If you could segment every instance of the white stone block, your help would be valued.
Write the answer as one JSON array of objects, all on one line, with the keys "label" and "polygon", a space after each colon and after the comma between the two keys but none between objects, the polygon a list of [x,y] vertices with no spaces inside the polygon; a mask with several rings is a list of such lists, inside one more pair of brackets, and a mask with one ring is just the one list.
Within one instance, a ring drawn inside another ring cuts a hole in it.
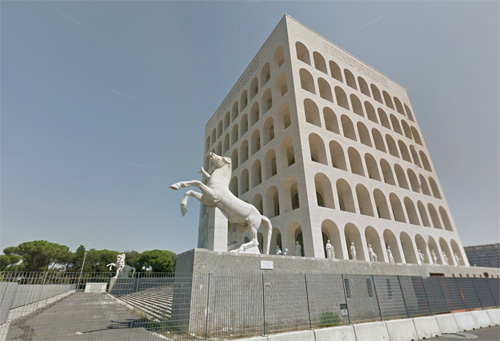
[{"label": "white stone block", "polygon": [[435,316],[438,323],[441,334],[446,333],[456,333],[460,331],[454,316],[452,315],[454,314],[443,314],[441,315],[437,315]]},{"label": "white stone block", "polygon": [[493,325],[500,325],[500,309],[489,309],[485,311],[488,313],[488,314]]},{"label": "white stone block", "polygon": [[413,318],[414,325],[419,341],[425,338],[429,338],[437,336],[441,334],[439,326],[435,316],[428,316],[422,317]]},{"label": "white stone block", "polygon": [[272,334],[268,335],[268,340],[271,341],[315,341],[314,331],[310,330],[305,330],[307,331],[299,331],[277,334]]},{"label": "white stone block", "polygon": [[476,324],[471,312],[463,312],[459,313],[456,313],[452,314],[454,317],[458,326],[460,332],[461,331],[466,331],[471,330],[477,328]]},{"label": "white stone block", "polygon": [[401,341],[416,340],[419,338],[412,320],[410,319],[400,319],[396,320],[386,321],[387,330],[391,341]]},{"label": "white stone block", "polygon": [[221,252],[227,252],[228,228],[228,219],[224,215],[221,210],[216,207],[208,208],[208,234],[207,247],[209,250]]},{"label": "white stone block", "polygon": [[371,341],[378,340],[376,341],[390,340],[386,324],[385,322],[373,322],[369,323],[366,323],[354,325],[355,333],[356,333],[357,341]]},{"label": "white stone block", "polygon": [[476,328],[484,328],[488,327],[493,326],[493,324],[487,312],[487,311],[482,310],[480,311],[474,311],[470,312],[474,320]]},{"label": "white stone block", "polygon": [[351,341],[356,341],[356,335],[354,331],[354,326],[340,326],[338,327],[334,327],[318,329],[314,330],[315,337],[316,341],[330,341],[334,340]]}]

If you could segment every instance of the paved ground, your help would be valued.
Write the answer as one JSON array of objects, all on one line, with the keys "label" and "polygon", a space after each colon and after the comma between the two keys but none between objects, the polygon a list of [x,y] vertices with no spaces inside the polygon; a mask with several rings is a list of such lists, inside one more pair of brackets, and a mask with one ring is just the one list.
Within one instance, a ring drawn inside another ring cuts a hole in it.
[{"label": "paved ground", "polygon": [[49,306],[16,321],[10,325],[7,340],[166,340],[157,334],[150,332],[154,327],[154,323],[146,321],[109,296],[104,294],[84,293],[75,293]]},{"label": "paved ground", "polygon": [[[466,332],[457,334],[456,337],[452,337],[451,338],[452,334],[447,335],[428,339],[426,340],[438,340],[442,341],[455,340],[469,340],[471,339],[485,341],[500,341],[500,326],[494,326],[496,327],[485,328]],[[464,334],[469,335],[476,336],[475,338],[469,337],[460,336],[460,334]]]}]

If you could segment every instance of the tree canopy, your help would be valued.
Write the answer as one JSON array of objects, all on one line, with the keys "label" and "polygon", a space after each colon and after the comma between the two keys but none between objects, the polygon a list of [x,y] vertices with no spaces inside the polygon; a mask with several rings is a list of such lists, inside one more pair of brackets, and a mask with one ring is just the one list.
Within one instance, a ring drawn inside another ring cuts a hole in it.
[{"label": "tree canopy", "polygon": [[71,260],[72,254],[67,246],[49,242],[44,240],[40,240],[36,241],[32,241],[22,243],[17,246],[4,248],[4,255],[12,257],[8,260],[22,260],[22,263],[17,266],[19,270],[32,271],[42,271],[49,270],[49,266],[53,267],[57,264],[66,264]]},{"label": "tree canopy", "polygon": [[150,269],[154,272],[175,272],[175,263],[173,258],[172,260],[172,252],[165,250],[154,250],[146,251],[141,254],[137,261],[136,268],[139,271],[144,271]]}]

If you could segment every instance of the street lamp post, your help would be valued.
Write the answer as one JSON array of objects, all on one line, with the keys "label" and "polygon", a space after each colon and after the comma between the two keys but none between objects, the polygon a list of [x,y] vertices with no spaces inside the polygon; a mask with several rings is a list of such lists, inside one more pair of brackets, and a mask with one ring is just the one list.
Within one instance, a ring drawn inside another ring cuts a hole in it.
[{"label": "street lamp post", "polygon": [[[85,263],[86,257],[88,250],[85,248],[84,256],[81,269],[79,277],[77,289],[79,288],[80,283],[84,267]],[[93,243],[89,242],[88,241],[87,245],[91,245]]]}]

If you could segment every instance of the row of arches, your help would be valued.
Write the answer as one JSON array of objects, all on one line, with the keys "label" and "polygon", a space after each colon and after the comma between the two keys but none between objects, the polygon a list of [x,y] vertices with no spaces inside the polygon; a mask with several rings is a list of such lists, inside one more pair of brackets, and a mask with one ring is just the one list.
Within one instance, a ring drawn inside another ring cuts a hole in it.
[{"label": "row of arches", "polygon": [[[329,102],[334,103],[343,108],[351,111],[359,116],[371,121],[399,134],[413,140],[422,146],[422,141],[417,130],[414,126],[407,123],[404,119],[400,120],[393,114],[387,114],[385,110],[379,107],[375,111],[375,107],[367,100],[362,104],[361,100],[353,93],[348,97],[345,91],[339,86],[335,86],[333,92],[329,83],[324,79],[319,77],[317,83],[318,92],[320,97]],[[299,74],[300,76],[301,88],[313,94],[317,94],[314,78],[310,72],[305,69],[300,69]],[[317,108],[311,107],[311,110],[319,111],[316,104],[310,99],[308,100]],[[333,95],[335,95],[335,102],[333,96]],[[305,103],[305,108],[307,108]]]},{"label": "row of arches", "polygon": [[329,75],[334,79],[344,84],[344,78],[345,80],[345,84],[355,90],[359,91],[366,96],[372,98],[383,105],[396,111],[400,114],[412,121],[414,121],[413,115],[408,105],[403,103],[396,96],[391,96],[388,92],[384,90],[381,92],[375,84],[368,84],[364,78],[360,76],[356,78],[350,70],[346,68],[342,71],[338,64],[331,60],[327,63],[321,53],[314,51],[312,60],[314,64],[311,61],[309,50],[302,42],[296,42],[295,46],[297,59],[311,66],[314,66],[315,69],[325,74]]},{"label": "row of arches", "polygon": [[[240,96],[239,100],[235,101],[232,106],[214,128],[210,136],[208,136],[205,145],[205,150],[208,151],[215,142],[238,116],[241,112],[245,110],[250,102],[255,99],[259,91],[264,91],[261,99],[260,108],[258,102],[255,102],[250,110],[252,119],[250,120],[256,123],[260,112],[264,113],[272,107],[272,89],[270,88],[263,90],[267,85],[269,81],[272,77],[272,73],[277,73],[285,62],[285,56],[283,46],[279,46],[275,51],[273,56],[272,63],[265,63],[261,69],[260,74],[251,81],[248,88],[243,90]],[[274,86],[274,92],[280,97],[286,94],[288,90],[286,75],[283,71],[276,79]]]},{"label": "row of arches", "polygon": [[[334,259],[353,260],[351,246],[353,242],[357,260],[368,261],[370,257],[368,251],[370,245],[377,258],[377,262],[392,262],[388,254],[391,253],[395,263],[414,264],[467,265],[464,255],[458,243],[453,239],[446,240],[442,236],[436,240],[432,235],[426,237],[418,233],[412,236],[404,231],[397,233],[387,228],[380,232],[371,225],[360,230],[354,223],[348,223],[340,229],[332,219],[325,219],[321,224],[321,241],[324,254],[316,254],[315,257],[326,257],[325,245],[329,239],[334,249]],[[295,246],[297,242],[301,245],[302,256],[307,254],[311,255],[312,241],[310,235],[303,232],[299,223],[291,221],[285,229],[274,227],[271,242],[271,253],[275,253],[276,245],[282,249],[287,248],[290,255],[295,255]],[[261,238],[261,232],[257,238]],[[422,260],[420,255],[424,256]]]},{"label": "row of arches", "polygon": [[[402,188],[427,195],[431,195],[438,199],[443,198],[436,182],[433,177],[429,175],[427,179],[421,174],[417,174],[412,168],[408,167],[405,172],[403,167],[398,163],[393,163],[393,167],[384,157],[378,161],[371,153],[366,152],[362,158],[358,150],[353,147],[346,147],[346,152],[340,142],[332,139],[329,143],[329,159],[323,138],[313,132],[309,136],[309,148],[310,156],[312,161],[326,165],[355,174],[379,181]],[[422,160],[427,160],[425,154],[421,154]]]}]

